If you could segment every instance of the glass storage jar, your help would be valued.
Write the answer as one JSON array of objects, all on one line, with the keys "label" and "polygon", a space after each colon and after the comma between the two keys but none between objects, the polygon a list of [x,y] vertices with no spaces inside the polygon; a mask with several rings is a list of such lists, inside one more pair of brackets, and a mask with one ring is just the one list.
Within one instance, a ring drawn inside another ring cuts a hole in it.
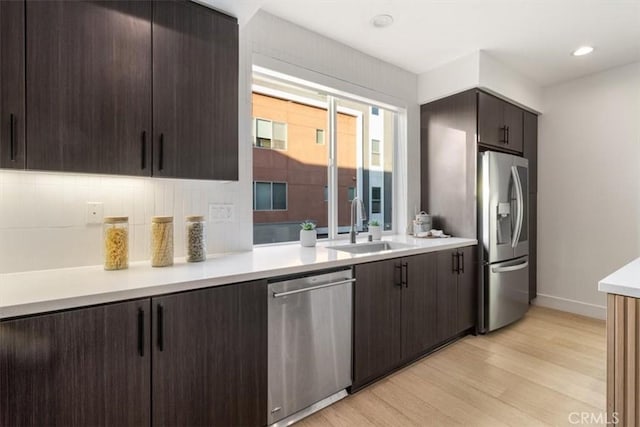
[{"label": "glass storage jar", "polygon": [[186,262],[198,262],[206,260],[206,240],[204,216],[196,215],[186,217],[186,232],[185,236],[186,246]]},{"label": "glass storage jar", "polygon": [[129,240],[128,217],[104,217],[103,222],[103,236],[104,270],[119,270],[128,268],[129,260]]},{"label": "glass storage jar", "polygon": [[154,216],[151,221],[151,265],[154,267],[163,267],[173,265],[173,256],[174,252],[173,241],[173,216]]}]

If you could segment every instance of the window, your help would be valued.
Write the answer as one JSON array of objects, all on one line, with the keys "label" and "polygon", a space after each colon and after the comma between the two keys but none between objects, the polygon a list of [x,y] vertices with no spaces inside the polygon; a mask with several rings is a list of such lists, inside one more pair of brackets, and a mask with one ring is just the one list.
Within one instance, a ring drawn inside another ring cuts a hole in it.
[{"label": "window", "polygon": [[287,146],[287,124],[263,119],[255,118],[255,139],[254,144],[256,147],[267,148],[282,150],[286,150]]},{"label": "window", "polygon": [[[341,234],[349,232],[351,215],[350,205],[356,196],[362,200],[367,209],[366,217],[371,219],[372,207],[376,218],[388,232],[394,228],[392,207],[394,178],[393,161],[397,121],[397,113],[364,101],[360,98],[334,93],[328,89],[306,84],[299,79],[291,79],[255,66],[252,91],[252,114],[254,118],[255,146],[268,149],[253,149],[254,206],[253,219],[254,244],[297,241],[299,237],[300,223],[306,219],[315,222],[319,238],[336,238]],[[363,231],[367,226],[367,220],[359,216],[353,219],[358,230]],[[287,151],[271,151],[280,147]]]},{"label": "window", "polygon": [[287,210],[287,183],[269,182],[262,182],[254,181],[254,200],[253,207],[254,211],[262,211]]},{"label": "window", "polygon": [[371,141],[371,166],[381,166],[380,142],[380,141],[381,140],[373,139]]},{"label": "window", "polygon": [[381,188],[379,187],[372,187],[371,190],[371,213],[373,214],[377,214],[381,213]]},{"label": "window", "polygon": [[355,187],[348,187],[347,191],[348,201],[351,202],[352,202],[355,196]]}]

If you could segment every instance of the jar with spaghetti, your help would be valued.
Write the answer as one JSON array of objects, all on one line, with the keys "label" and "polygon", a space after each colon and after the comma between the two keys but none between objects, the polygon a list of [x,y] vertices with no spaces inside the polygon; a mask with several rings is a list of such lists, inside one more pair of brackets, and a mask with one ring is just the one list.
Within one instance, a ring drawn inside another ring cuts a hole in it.
[{"label": "jar with spaghetti", "polygon": [[154,216],[151,221],[151,265],[154,267],[163,267],[173,265],[173,256],[174,252],[173,241],[173,217],[169,216]]},{"label": "jar with spaghetti", "polygon": [[206,247],[205,222],[203,216],[194,215],[194,216],[186,216],[186,232],[185,236],[186,244],[186,262],[200,262],[206,260]]},{"label": "jar with spaghetti", "polygon": [[105,217],[103,221],[103,232],[104,270],[119,270],[128,268],[129,262],[129,240],[128,217]]}]

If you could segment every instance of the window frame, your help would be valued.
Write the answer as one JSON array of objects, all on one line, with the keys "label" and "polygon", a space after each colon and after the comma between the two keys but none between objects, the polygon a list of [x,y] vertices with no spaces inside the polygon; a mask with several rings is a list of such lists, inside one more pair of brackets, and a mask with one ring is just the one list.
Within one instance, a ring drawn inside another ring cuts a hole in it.
[{"label": "window frame", "polygon": [[[389,147],[393,154],[392,159],[380,159],[381,166],[378,170],[385,170],[388,160],[393,174],[390,181],[391,199],[390,228],[382,232],[386,235],[394,234],[406,227],[405,216],[407,212],[408,193],[407,182],[407,160],[405,156],[408,144],[407,125],[408,105],[391,96],[379,92],[362,91],[360,87],[347,85],[343,86],[344,82],[329,78],[321,74],[289,64],[276,63],[258,55],[254,60],[252,68],[254,80],[252,86],[254,92],[269,96],[273,96],[327,109],[330,122],[342,107],[336,108],[335,101],[342,100],[369,104],[369,115],[380,117],[387,112],[394,114],[391,118],[393,146]],[[345,239],[346,235],[338,231],[336,200],[339,198],[339,188],[330,188],[329,198],[326,202],[334,205],[335,211],[328,206],[329,222],[328,240]],[[326,97],[326,102],[313,96],[309,97],[300,92],[292,93],[270,85],[269,82],[281,83],[285,87],[292,85]],[[325,127],[325,144],[331,149],[333,132]],[[356,188],[357,196],[362,197],[363,178],[359,176]],[[362,161],[366,151],[366,145],[360,144],[358,148],[358,158]],[[381,213],[385,212],[382,202],[384,195],[381,199]],[[276,244],[278,243],[267,243],[254,245],[258,246]],[[335,103],[333,113],[331,109],[331,103]],[[328,173],[332,175],[331,164]],[[361,163],[365,168],[371,166]],[[336,160],[330,157],[329,162]]]}]

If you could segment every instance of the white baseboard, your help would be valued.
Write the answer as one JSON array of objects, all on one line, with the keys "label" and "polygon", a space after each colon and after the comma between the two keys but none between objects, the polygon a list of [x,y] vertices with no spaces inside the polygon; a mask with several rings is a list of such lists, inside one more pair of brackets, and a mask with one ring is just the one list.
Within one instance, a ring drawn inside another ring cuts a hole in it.
[{"label": "white baseboard", "polygon": [[537,294],[537,298],[532,301],[532,304],[540,306],[568,312],[598,319],[606,319],[606,306],[602,306],[569,299],[559,297],[550,295],[541,294]]}]

